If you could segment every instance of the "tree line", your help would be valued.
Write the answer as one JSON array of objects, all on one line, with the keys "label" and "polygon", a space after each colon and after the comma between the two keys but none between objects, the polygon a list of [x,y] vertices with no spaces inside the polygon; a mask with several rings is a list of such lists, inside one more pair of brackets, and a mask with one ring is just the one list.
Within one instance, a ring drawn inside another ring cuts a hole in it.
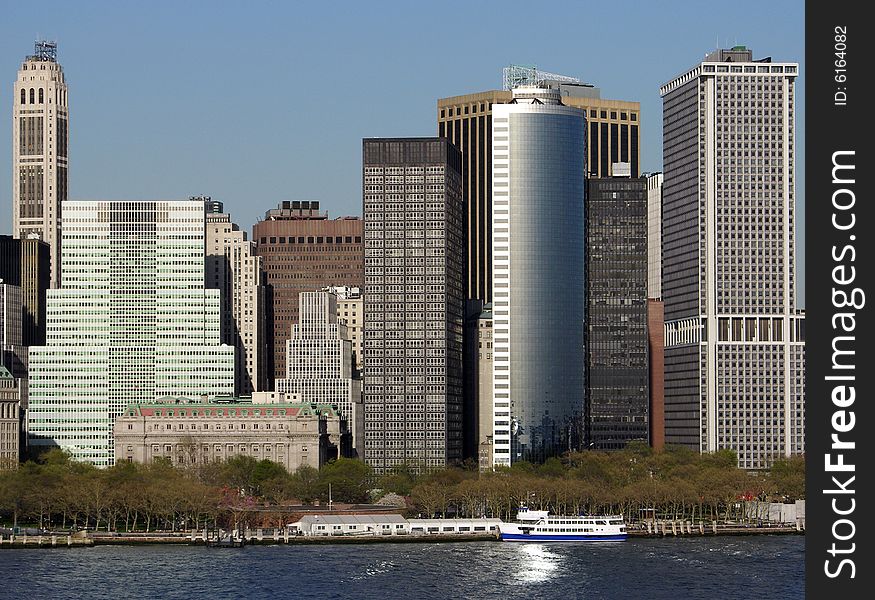
[{"label": "tree line", "polygon": [[735,453],[726,451],[703,455],[678,447],[655,453],[644,445],[633,445],[623,451],[570,453],[539,465],[523,462],[489,473],[479,473],[473,463],[429,471],[407,464],[378,477],[366,463],[351,459],[337,459],[319,470],[305,466],[290,474],[278,463],[241,456],[209,464],[178,466],[160,460],[148,465],[124,462],[105,469],[74,461],[58,449],[23,464],[16,470],[0,471],[0,523],[64,530],[86,528],[111,531],[187,530],[229,525],[256,518],[279,525],[288,522],[298,505],[332,500],[336,503],[365,503],[377,501],[391,493],[404,498],[407,516],[488,517],[512,518],[521,504],[559,514],[623,514],[631,521],[643,518],[710,520],[742,519],[742,500],[790,501],[804,497],[804,457],[776,460],[769,471],[750,473],[738,469]]}]

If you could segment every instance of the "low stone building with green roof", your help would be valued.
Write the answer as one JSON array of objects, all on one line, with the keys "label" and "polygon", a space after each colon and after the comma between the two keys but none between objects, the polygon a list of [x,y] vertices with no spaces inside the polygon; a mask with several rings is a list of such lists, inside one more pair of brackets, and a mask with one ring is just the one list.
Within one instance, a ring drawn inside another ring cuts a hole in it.
[{"label": "low stone building with green roof", "polygon": [[114,427],[115,461],[150,463],[157,459],[171,460],[174,465],[202,464],[242,455],[278,462],[291,473],[304,464],[318,469],[328,461],[341,456],[350,456],[351,439],[346,420],[333,406],[301,403],[254,403],[248,398],[227,398],[196,399],[181,397],[164,397],[155,402],[131,403],[117,419]]}]

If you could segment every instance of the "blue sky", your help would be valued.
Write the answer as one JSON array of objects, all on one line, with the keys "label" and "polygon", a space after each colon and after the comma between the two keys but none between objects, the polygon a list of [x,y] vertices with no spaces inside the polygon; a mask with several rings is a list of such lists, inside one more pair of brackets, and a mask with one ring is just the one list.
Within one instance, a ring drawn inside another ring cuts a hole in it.
[{"label": "blue sky", "polygon": [[[547,71],[576,76],[601,88],[603,98],[641,101],[642,170],[661,170],[661,102],[657,87],[689,67],[718,45],[746,44],[759,57],[801,62],[798,86],[798,170],[804,170],[804,6],[802,2],[530,2],[380,2],[364,2],[77,2],[4,3],[0,24],[0,106],[11,107],[15,73],[37,37],[55,39],[70,88],[70,199],[135,198],[183,198],[201,193],[225,202],[226,209],[246,231],[268,209],[285,199],[319,199],[332,216],[361,213],[361,137],[436,135],[436,99],[441,97],[500,88],[502,65],[531,63]],[[11,117],[0,118],[0,233],[11,232]],[[800,303],[804,306],[804,178],[798,177]]]}]

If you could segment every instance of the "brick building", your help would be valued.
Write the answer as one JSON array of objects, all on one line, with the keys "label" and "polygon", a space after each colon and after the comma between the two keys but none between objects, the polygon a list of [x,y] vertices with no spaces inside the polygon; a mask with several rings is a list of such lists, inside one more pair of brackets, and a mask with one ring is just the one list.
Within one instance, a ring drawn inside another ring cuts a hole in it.
[{"label": "brick building", "polygon": [[362,287],[364,282],[363,223],[360,217],[343,217],[329,220],[327,211],[320,211],[318,201],[283,201],[277,208],[267,211],[264,220],[254,224],[252,238],[257,244],[257,254],[262,257],[262,265],[270,291],[271,298],[267,303],[269,321],[273,321],[273,331],[268,325],[268,378],[275,379],[286,377],[286,341],[290,336],[292,325],[298,322],[300,292],[317,291],[328,286]]}]

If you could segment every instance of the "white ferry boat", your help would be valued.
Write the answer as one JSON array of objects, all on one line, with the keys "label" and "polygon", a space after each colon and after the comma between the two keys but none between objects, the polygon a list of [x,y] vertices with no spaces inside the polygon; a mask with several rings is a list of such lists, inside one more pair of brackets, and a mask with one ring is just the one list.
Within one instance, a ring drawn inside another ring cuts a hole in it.
[{"label": "white ferry boat", "polygon": [[498,524],[501,541],[508,541],[621,541],[627,538],[626,526],[622,516],[581,516],[571,517],[551,515],[546,511],[534,511],[520,506],[515,522]]}]

